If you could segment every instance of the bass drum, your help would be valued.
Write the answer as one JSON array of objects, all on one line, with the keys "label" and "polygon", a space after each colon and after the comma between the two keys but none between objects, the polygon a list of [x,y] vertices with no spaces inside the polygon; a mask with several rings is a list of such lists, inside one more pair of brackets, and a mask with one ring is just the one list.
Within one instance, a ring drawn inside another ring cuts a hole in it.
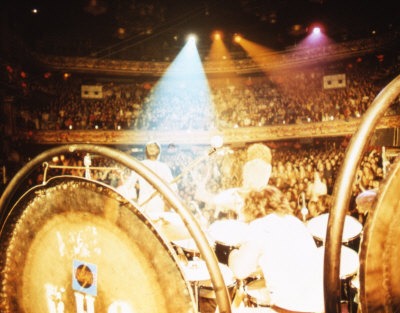
[{"label": "bass drum", "polygon": [[82,178],[72,177],[54,177],[44,185],[35,187],[24,194],[13,206],[1,232],[1,249],[0,262],[1,278],[0,311],[4,313],[28,313],[47,312],[51,313],[72,312],[102,313],[167,312],[196,312],[196,306],[190,285],[185,280],[179,268],[173,249],[166,244],[151,224],[133,204],[109,186]]}]

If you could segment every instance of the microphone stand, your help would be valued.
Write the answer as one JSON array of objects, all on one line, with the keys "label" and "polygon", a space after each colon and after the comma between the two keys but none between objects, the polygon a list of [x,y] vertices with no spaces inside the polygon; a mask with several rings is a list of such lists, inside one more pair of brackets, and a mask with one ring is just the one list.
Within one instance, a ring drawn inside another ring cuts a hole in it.
[{"label": "microphone stand", "polygon": [[305,197],[305,193],[303,192],[301,193],[302,201],[302,207],[300,211],[301,213],[303,222],[306,222],[306,217],[309,212],[309,211],[306,206]]}]

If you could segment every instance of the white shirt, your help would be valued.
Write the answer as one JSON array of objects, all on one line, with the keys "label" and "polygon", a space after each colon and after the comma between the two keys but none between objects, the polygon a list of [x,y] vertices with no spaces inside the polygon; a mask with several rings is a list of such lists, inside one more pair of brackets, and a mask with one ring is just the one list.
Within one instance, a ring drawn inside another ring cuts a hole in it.
[{"label": "white shirt", "polygon": [[[149,160],[147,159],[142,161],[143,164],[151,170],[157,175],[158,175],[168,186],[173,179],[173,176],[171,171],[167,164],[164,163],[157,160]],[[141,207],[144,212],[150,215],[156,215],[160,213],[164,212],[164,202],[159,194],[155,196]],[[140,188],[138,200],[138,204],[140,205],[147,201],[151,197],[155,190],[146,180],[141,177],[138,178]],[[177,186],[175,183],[169,186],[175,191],[177,191]]]},{"label": "white shirt", "polygon": [[229,264],[235,274],[239,278],[245,278],[261,268],[268,289],[271,293],[272,304],[287,310],[307,312],[324,312],[323,281],[323,263],[318,253],[318,249],[312,236],[306,227],[298,218],[288,215],[284,217],[273,213],[250,223],[247,241],[236,251],[230,256]]}]

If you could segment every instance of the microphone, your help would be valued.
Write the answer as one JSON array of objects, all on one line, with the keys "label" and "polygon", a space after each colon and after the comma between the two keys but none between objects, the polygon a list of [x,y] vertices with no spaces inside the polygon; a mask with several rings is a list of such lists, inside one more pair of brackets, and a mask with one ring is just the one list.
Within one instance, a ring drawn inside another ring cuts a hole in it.
[{"label": "microphone", "polygon": [[303,192],[301,193],[302,201],[302,206],[301,211],[303,222],[307,221],[306,220],[306,217],[309,212],[306,206],[305,195],[305,193]]}]

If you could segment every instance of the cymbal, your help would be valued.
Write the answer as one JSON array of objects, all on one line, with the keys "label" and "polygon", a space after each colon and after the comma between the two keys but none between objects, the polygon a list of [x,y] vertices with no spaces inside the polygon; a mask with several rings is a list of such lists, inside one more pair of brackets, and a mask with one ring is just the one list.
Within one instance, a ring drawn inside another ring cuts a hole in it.
[{"label": "cymbal", "polygon": [[164,212],[160,214],[158,219],[154,221],[155,228],[172,243],[172,241],[188,239],[192,238],[189,232],[179,214],[174,212]]},{"label": "cymbal", "polygon": [[377,195],[377,189],[372,189],[370,190],[366,190],[359,194],[356,198],[356,202],[358,211],[361,213],[365,213],[371,209],[372,204],[375,199]]},{"label": "cymbal", "polygon": [[219,242],[225,244],[229,246],[238,246],[246,240],[248,231],[248,225],[244,222],[237,220],[225,219],[227,220],[218,220],[211,224],[208,230],[209,235],[215,242]]},{"label": "cymbal", "polygon": [[214,197],[212,202],[217,208],[217,210],[222,211],[232,210],[236,212],[239,212],[243,205],[243,199],[240,195],[239,193],[240,189],[238,188],[231,188],[220,192]]}]

